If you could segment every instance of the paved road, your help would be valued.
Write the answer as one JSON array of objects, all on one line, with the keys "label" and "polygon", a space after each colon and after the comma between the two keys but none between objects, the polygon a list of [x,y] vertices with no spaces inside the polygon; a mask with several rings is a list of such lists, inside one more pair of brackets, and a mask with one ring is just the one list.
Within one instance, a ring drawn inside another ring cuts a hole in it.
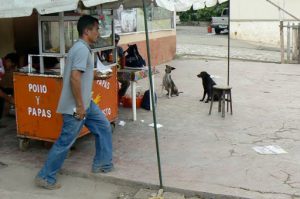
[{"label": "paved road", "polygon": [[[222,194],[255,199],[283,199],[300,198],[300,133],[300,96],[299,83],[300,65],[291,65],[234,61],[231,64],[231,79],[230,84],[233,88],[233,115],[226,114],[225,118],[221,117],[217,110],[217,103],[213,107],[212,115],[208,115],[209,105],[199,101],[203,92],[200,79],[196,77],[197,73],[204,70],[218,77],[215,81],[219,84],[226,82],[227,69],[225,60],[214,61],[194,60],[175,60],[169,63],[177,69],[172,72],[172,77],[180,91],[184,92],[179,96],[168,99],[165,95],[161,95],[159,86],[162,81],[164,65],[157,68],[161,73],[155,75],[155,79],[158,97],[157,121],[164,126],[159,129],[159,136],[164,186],[194,191],[205,198],[216,198],[206,193]],[[137,115],[138,120],[133,123],[131,110],[127,108],[119,108],[119,119],[126,122],[125,127],[117,125],[113,136],[115,169],[112,173],[106,174],[92,175],[90,171],[94,150],[94,139],[90,134],[76,141],[76,149],[66,161],[62,173],[72,175],[89,177],[90,180],[114,180],[114,182],[140,182],[152,184],[158,184],[157,164],[153,129],[147,125],[153,122],[151,112],[139,109]],[[9,167],[0,169],[0,189],[11,191],[21,191],[30,186],[33,187],[32,178],[35,174],[36,170],[30,174],[26,181],[20,173],[21,182],[7,184],[6,179],[13,180],[17,177],[6,177],[3,172],[11,166],[10,162],[15,162],[20,165],[30,164],[31,167],[39,168],[44,161],[48,152],[40,142],[32,141],[29,150],[25,152],[19,151],[16,136],[16,129],[14,125],[4,131],[0,131],[0,161],[8,163]],[[278,155],[259,155],[251,147],[278,145],[289,153]],[[68,190],[68,178],[64,175],[58,179],[64,185],[63,190]],[[148,88],[148,82],[147,79],[137,82],[143,91]]]},{"label": "paved road", "polygon": [[[206,193],[233,195],[239,197],[278,199],[300,198],[300,180],[299,161],[300,140],[299,133],[300,125],[299,104],[300,93],[299,88],[299,65],[284,65],[233,61],[231,67],[231,83],[233,87],[234,115],[226,115],[225,119],[221,118],[214,104],[212,115],[208,117],[208,104],[199,102],[202,90],[201,82],[195,75],[203,70],[220,77],[216,83],[226,83],[226,64],[224,60],[217,61],[187,60],[175,60],[169,63],[176,68],[172,75],[180,91],[185,91],[180,96],[168,99],[164,96],[160,96],[160,85],[163,73],[157,74],[155,78],[156,86],[159,97],[157,110],[158,122],[164,125],[159,131],[163,177],[165,186],[194,191],[208,197]],[[120,108],[119,119],[127,122],[124,127],[117,126],[114,135],[114,159],[116,168],[113,173],[94,175],[90,173],[90,166],[94,152],[94,140],[90,135],[76,141],[76,149],[66,161],[63,168],[63,176],[59,176],[59,180],[63,185],[63,189],[51,192],[38,189],[34,186],[32,181],[34,176],[43,163],[48,151],[38,142],[32,141],[30,150],[23,152],[18,150],[15,122],[11,120],[9,128],[0,130],[0,162],[6,163],[9,167],[0,166],[0,198],[24,199],[29,198],[83,198],[114,198],[123,192],[131,194],[137,192],[136,188],[115,185],[107,182],[128,182],[133,181],[154,184],[158,184],[155,146],[154,142],[153,129],[147,126],[153,121],[151,112],[138,109],[138,122],[132,122],[130,109]],[[199,29],[201,34],[197,36],[197,28],[189,29],[183,28],[178,30],[178,49],[183,51],[182,55],[192,52],[195,56],[215,56],[217,51],[220,57],[225,57],[226,35],[207,35],[203,29]],[[270,60],[271,54],[275,57],[276,52],[269,49],[264,49],[255,44],[233,40],[233,57],[236,49],[242,58],[263,59]],[[284,148],[289,154],[277,155],[258,155],[252,148],[253,146],[278,145]],[[146,89],[149,82],[143,81],[138,84]],[[75,176],[89,177],[83,180]],[[163,71],[163,66],[157,69]]]},{"label": "paved road", "polygon": [[[228,34],[224,33],[219,35],[211,34],[207,33],[207,29],[205,27],[189,26],[177,26],[177,55],[182,56],[191,56],[210,57],[227,58],[228,52]],[[263,44],[238,40],[230,39],[231,45],[231,58],[235,59],[266,62],[273,62],[277,63],[280,62],[280,53],[278,48],[272,46],[268,46]]]}]

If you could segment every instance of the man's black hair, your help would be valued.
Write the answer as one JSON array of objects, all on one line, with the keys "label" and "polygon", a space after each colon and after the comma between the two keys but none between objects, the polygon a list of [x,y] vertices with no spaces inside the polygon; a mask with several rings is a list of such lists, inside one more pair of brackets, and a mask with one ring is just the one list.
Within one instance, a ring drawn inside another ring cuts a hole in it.
[{"label": "man's black hair", "polygon": [[98,19],[96,19],[96,18],[89,15],[83,15],[83,17],[82,15],[78,21],[77,25],[77,29],[80,37],[81,36],[82,36],[84,32],[85,29],[92,29],[92,28],[96,22],[98,25]]},{"label": "man's black hair", "polygon": [[7,54],[4,58],[6,61],[8,59],[13,63],[17,65],[18,65],[19,61],[19,56],[15,53],[11,53]]}]

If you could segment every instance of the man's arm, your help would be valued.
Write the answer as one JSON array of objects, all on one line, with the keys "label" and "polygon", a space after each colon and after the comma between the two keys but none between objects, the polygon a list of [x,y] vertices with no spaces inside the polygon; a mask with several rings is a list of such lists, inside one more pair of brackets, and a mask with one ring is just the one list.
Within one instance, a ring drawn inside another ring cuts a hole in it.
[{"label": "man's arm", "polygon": [[82,72],[78,70],[73,70],[71,73],[71,80],[70,78],[72,92],[75,99],[76,107],[76,112],[81,120],[84,118],[86,113],[83,101],[81,87],[81,82]]}]

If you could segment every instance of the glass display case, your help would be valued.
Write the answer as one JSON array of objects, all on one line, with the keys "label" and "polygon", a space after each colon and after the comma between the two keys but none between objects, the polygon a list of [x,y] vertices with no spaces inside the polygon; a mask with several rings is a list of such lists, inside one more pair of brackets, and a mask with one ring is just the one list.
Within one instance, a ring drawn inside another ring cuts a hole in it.
[{"label": "glass display case", "polygon": [[[41,54],[45,53],[66,54],[79,37],[77,29],[77,23],[82,13],[76,13],[76,11],[68,11],[70,12],[60,13],[60,15],[56,15],[50,16],[51,15],[40,16],[39,23],[40,23],[41,49]],[[94,10],[93,12],[91,11],[88,13],[92,13],[95,18],[99,19],[99,30],[100,36],[98,40],[92,48],[96,51],[101,50],[114,49],[113,18],[113,10]],[[94,14],[98,12],[100,14]],[[63,39],[61,38],[63,34]]]},{"label": "glass display case", "polygon": [[[98,19],[99,23],[99,37],[97,42],[92,46],[93,55],[94,57],[96,52],[104,51],[115,52],[114,34],[113,11],[112,9],[105,9],[105,10],[100,7],[96,7],[86,8],[83,6],[79,6],[77,10],[44,15],[38,15],[39,37],[39,65],[35,67],[38,69],[39,73],[43,74],[47,72],[46,70],[50,68],[56,67],[60,67],[60,75],[62,75],[64,68],[66,55],[75,42],[79,39],[77,28],[77,24],[80,17],[85,14],[89,14]],[[116,56],[113,52],[113,57],[112,61],[106,60],[105,64],[112,68],[116,63]],[[59,61],[59,64],[48,64],[47,59],[57,61]]]},{"label": "glass display case", "polygon": [[45,53],[60,53],[60,41],[59,26],[59,22],[53,21],[43,21],[41,22],[42,34],[42,52]]}]

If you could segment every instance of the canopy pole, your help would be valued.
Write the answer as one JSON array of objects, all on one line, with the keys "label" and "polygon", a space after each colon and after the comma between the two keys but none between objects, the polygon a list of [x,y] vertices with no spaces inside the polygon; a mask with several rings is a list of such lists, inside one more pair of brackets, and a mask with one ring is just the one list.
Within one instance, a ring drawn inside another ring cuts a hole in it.
[{"label": "canopy pole", "polygon": [[230,22],[231,16],[230,18],[231,13],[230,4],[230,0],[228,1],[229,3],[229,7],[228,11],[229,9],[228,18],[228,61],[227,65],[228,63],[227,68],[227,84],[229,87],[230,79]]},{"label": "canopy pole", "polygon": [[153,116],[154,128],[156,145],[157,159],[159,176],[160,188],[161,189],[163,188],[162,175],[161,168],[160,155],[158,137],[158,131],[157,127],[156,114],[154,94],[152,76],[151,58],[150,53],[149,36],[147,20],[147,16],[145,0],[142,0],[143,2],[144,21],[145,26],[146,44],[147,48],[148,66],[149,75],[150,87],[151,93],[150,91],[151,97],[151,103]]}]

